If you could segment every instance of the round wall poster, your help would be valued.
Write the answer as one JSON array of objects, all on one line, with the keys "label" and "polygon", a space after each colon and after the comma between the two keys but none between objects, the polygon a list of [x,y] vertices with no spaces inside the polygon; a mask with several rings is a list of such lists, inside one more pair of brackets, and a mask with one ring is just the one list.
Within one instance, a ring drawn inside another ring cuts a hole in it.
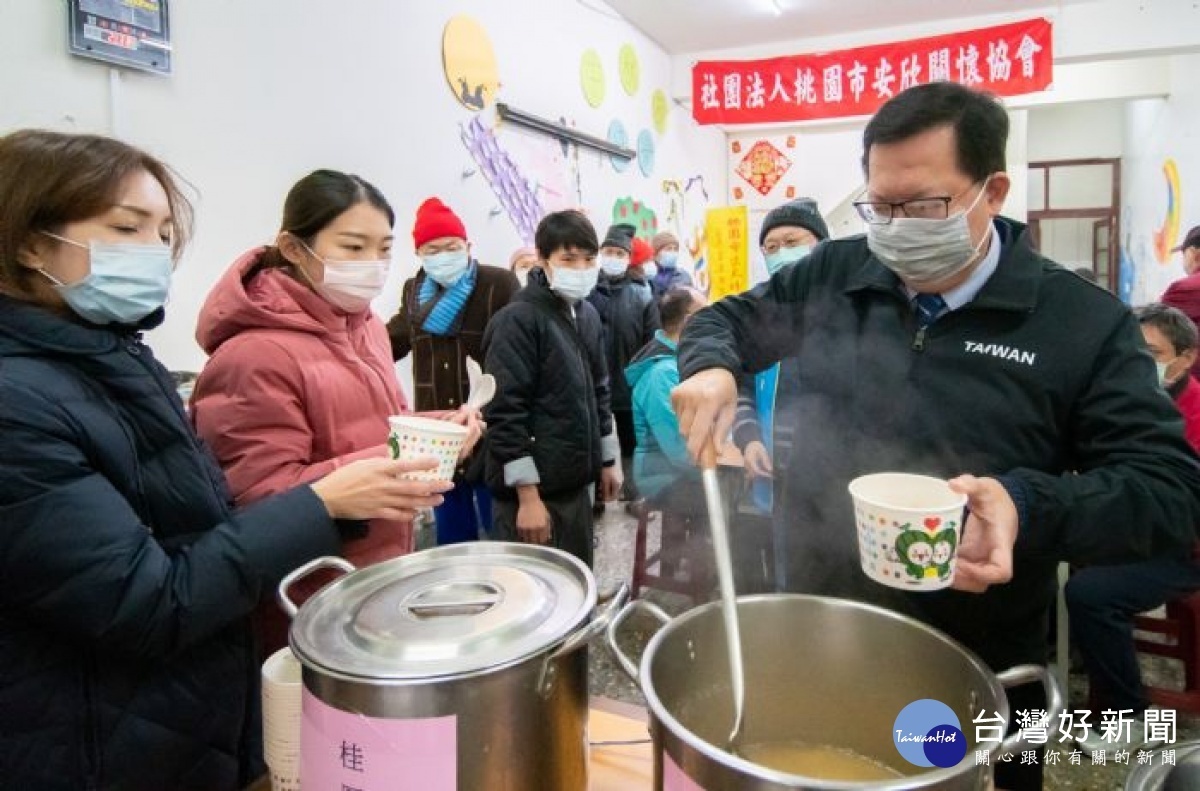
[{"label": "round wall poster", "polygon": [[602,63],[599,54],[593,49],[589,49],[583,53],[580,65],[580,77],[583,94],[588,104],[592,107],[599,107],[605,99],[605,82]]},{"label": "round wall poster", "polygon": [[473,110],[482,110],[494,101],[499,84],[498,66],[494,51],[488,35],[480,23],[471,17],[459,15],[450,19],[444,29],[442,47],[444,72],[448,83],[457,100],[466,107]]},{"label": "round wall poster", "polygon": [[652,173],[655,162],[655,146],[653,136],[649,129],[644,129],[638,135],[636,148],[639,167],[643,175],[649,177]]},{"label": "round wall poster", "polygon": [[640,81],[640,66],[636,51],[632,45],[626,44],[620,48],[618,63],[620,79],[623,88],[627,95],[632,96],[637,92]]},{"label": "round wall poster", "polygon": [[[610,122],[607,133],[607,139],[610,143],[623,148],[627,148],[629,143],[628,134],[622,121],[615,119]],[[610,161],[614,170],[618,172],[624,172],[630,167],[630,160],[614,156],[610,156]]]},{"label": "round wall poster", "polygon": [[669,112],[669,105],[665,91],[658,89],[652,93],[652,117],[654,128],[660,135],[665,134]]}]

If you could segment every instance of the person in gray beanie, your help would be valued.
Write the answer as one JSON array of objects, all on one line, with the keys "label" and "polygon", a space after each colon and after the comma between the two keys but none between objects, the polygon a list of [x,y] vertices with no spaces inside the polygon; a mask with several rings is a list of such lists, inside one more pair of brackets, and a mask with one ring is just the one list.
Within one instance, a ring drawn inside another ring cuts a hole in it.
[{"label": "person in gray beanie", "polygon": [[819,212],[817,203],[814,199],[805,197],[792,200],[773,209],[765,216],[759,235],[759,242],[769,274],[773,275],[787,264],[799,260],[807,255],[816,244],[829,238],[828,227]]}]

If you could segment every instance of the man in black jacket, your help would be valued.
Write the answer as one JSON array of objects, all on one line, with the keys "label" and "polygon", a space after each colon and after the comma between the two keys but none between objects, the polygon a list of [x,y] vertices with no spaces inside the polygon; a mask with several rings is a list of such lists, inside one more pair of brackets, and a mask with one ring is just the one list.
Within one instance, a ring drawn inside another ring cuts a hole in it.
[{"label": "man in black jacket", "polygon": [[602,499],[613,500],[621,488],[620,450],[613,426],[600,318],[585,298],[597,284],[597,236],[590,222],[578,211],[562,211],[545,216],[534,235],[541,268],[531,270],[527,286],[491,321],[484,339],[485,370],[496,377],[497,393],[485,411],[487,426],[486,477],[495,497],[494,524],[498,538],[553,545],[592,564],[591,484],[600,477]]},{"label": "man in black jacket", "polygon": [[[782,513],[790,520],[788,585],[795,590],[860,599],[910,613],[944,630],[998,669],[1047,659],[1048,615],[1055,596],[1057,562],[1117,562],[1157,556],[1186,556],[1200,518],[1200,466],[1184,439],[1180,417],[1155,384],[1155,369],[1134,319],[1120,301],[1032,251],[1024,226],[998,216],[1010,185],[1004,163],[1008,115],[994,98],[943,81],[906,90],[884,105],[864,130],[865,199],[856,205],[868,228],[867,236],[831,241],[746,294],[724,300],[692,318],[680,345],[681,384],[674,402],[693,454],[710,435],[723,440],[733,420],[737,376],[757,372],[789,355],[797,355],[801,389],[795,403],[805,440],[796,446]],[[968,498],[970,511],[959,553],[953,590],[914,594],[875,584],[860,571],[848,482],[859,475],[888,469],[947,477]],[[1009,789],[1040,789],[1041,765],[999,765],[995,785]],[[1014,711],[1046,708],[1039,691],[1023,687],[1008,693]]]},{"label": "man in black jacket", "polygon": [[638,351],[653,340],[655,333],[661,326],[658,308],[650,288],[643,281],[633,279],[630,271],[635,243],[648,246],[635,238],[636,228],[629,224],[616,224],[609,229],[600,247],[598,258],[600,276],[596,287],[587,299],[598,312],[604,329],[604,349],[611,382],[611,408],[621,448],[626,491],[632,495],[628,499],[635,499],[632,471],[632,457],[636,443],[634,431],[631,390],[622,373]]}]

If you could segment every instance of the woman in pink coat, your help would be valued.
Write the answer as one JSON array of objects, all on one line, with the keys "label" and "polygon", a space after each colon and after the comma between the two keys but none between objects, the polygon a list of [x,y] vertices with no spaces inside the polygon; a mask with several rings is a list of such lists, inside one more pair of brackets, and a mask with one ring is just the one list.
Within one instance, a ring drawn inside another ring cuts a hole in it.
[{"label": "woman in pink coat", "polygon": [[[388,417],[408,410],[395,374],[387,331],[369,307],[388,279],[395,214],[380,191],[359,177],[320,169],[296,183],[286,198],[281,230],[275,245],[250,250],[235,262],[210,292],[200,314],[196,339],[211,357],[195,384],[191,411],[198,431],[220,460],[239,506],[323,476],[355,460],[387,455]],[[362,525],[360,537],[344,542],[344,556],[359,567],[410,552],[413,548],[413,523],[376,520]],[[265,653],[286,644],[286,621],[274,602],[265,602],[260,610],[260,632]]]}]

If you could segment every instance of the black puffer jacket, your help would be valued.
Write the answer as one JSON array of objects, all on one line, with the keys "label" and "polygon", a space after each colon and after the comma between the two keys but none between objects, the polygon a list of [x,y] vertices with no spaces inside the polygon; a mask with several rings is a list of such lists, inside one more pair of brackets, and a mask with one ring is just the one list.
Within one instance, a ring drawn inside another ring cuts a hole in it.
[{"label": "black puffer jacket", "polygon": [[125,791],[233,791],[251,781],[261,770],[258,671],[247,614],[287,571],[313,557],[338,551],[337,532],[318,497],[306,486],[234,513],[220,470],[192,433],[169,376],[135,334],[78,324],[36,307],[0,297],[0,789],[7,791],[71,791],[109,789]]},{"label": "black puffer jacket", "polygon": [[498,498],[515,499],[514,484],[536,481],[543,496],[572,492],[595,482],[604,463],[617,457],[609,399],[609,378],[602,348],[602,328],[596,311],[585,300],[572,307],[550,290],[544,272],[532,269],[527,285],[490,323],[484,340],[485,370],[497,378],[497,394],[486,410],[486,481]]},{"label": "black puffer jacket", "polygon": [[[788,583],[799,591],[867,600],[915,613],[980,653],[994,668],[1045,660],[1048,615],[1056,592],[1056,562],[1122,563],[1158,556],[1187,557],[1200,523],[1200,465],[1184,438],[1180,413],[1155,382],[1154,367],[1134,318],[1118,299],[1033,252],[1023,225],[999,217],[994,221],[1002,242],[998,267],[972,301],[920,330],[899,279],[872,255],[863,236],[830,241],[748,293],[722,300],[691,318],[680,343],[679,365],[682,378],[716,366],[739,374],[756,372],[790,354],[797,358],[798,392],[789,405],[801,433],[787,475],[787,497],[775,507],[787,523]],[[856,476],[881,471],[905,471],[947,477],[963,473],[1000,478],[1022,514],[1011,582],[978,595],[950,590],[906,594],[870,581],[860,569],[853,511],[846,484]]]},{"label": "black puffer jacket", "polygon": [[[614,372],[623,372],[639,351],[653,340],[655,331],[662,328],[658,308],[649,285],[628,275],[613,279],[601,273],[599,282],[587,299],[597,310],[604,328],[604,348],[608,370]],[[612,376],[611,390],[612,409],[622,411],[631,411],[631,390],[624,376]]]}]

